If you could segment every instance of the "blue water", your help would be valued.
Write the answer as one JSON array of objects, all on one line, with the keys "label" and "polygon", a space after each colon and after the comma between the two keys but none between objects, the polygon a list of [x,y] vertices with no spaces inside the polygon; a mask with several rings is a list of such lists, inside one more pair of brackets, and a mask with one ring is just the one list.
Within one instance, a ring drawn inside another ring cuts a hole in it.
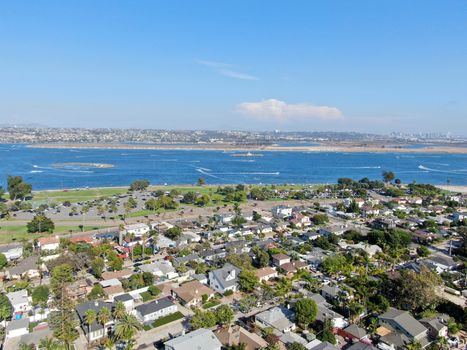
[{"label": "blue water", "polygon": [[[108,186],[124,186],[136,179],[148,179],[153,184],[194,184],[199,177],[204,177],[207,183],[213,184],[262,183],[334,183],[338,177],[381,179],[382,170],[391,170],[404,182],[446,184],[448,179],[452,185],[467,185],[467,155],[445,154],[385,153],[278,152],[253,152],[263,154],[263,157],[232,157],[232,153],[219,151],[133,150],[77,149],[39,149],[16,145],[0,145],[0,184],[5,186],[7,174],[20,175],[33,184],[34,189],[49,189]],[[113,168],[90,168],[71,166],[64,168],[53,168],[54,163],[113,163]]]}]

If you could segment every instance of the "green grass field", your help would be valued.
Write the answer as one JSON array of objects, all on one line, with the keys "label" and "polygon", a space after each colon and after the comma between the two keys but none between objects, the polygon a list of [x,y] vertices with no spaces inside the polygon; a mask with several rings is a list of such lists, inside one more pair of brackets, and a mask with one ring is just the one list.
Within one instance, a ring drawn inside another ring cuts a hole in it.
[{"label": "green grass field", "polygon": [[[70,233],[70,229],[73,233],[82,232],[78,226],[57,226],[52,234],[46,233],[28,233],[26,225],[5,226],[1,226],[0,222],[0,244],[10,243],[16,241],[31,240],[31,239],[43,237],[51,235],[58,235],[68,233]],[[98,229],[106,228],[108,226],[85,226],[83,231],[90,231]]]},{"label": "green grass field", "polygon": [[34,204],[49,203],[61,203],[65,201],[69,201],[73,203],[92,200],[96,199],[100,197],[104,197],[123,194],[127,192],[128,188],[94,188],[92,189],[68,190],[46,191],[42,191],[34,192],[32,201]]}]

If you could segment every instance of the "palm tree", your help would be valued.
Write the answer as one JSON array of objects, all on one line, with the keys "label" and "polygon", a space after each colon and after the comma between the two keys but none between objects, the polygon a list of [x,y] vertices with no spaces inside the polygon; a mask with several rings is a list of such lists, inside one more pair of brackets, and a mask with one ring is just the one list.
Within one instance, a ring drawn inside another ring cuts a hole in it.
[{"label": "palm tree", "polygon": [[103,327],[103,334],[105,337],[105,324],[109,322],[111,319],[111,312],[107,307],[103,307],[99,312],[97,316],[98,321]]},{"label": "palm tree", "polygon": [[141,323],[139,322],[135,316],[127,313],[123,317],[119,322],[116,327],[115,331],[115,335],[117,339],[128,340],[132,339],[135,334],[143,328]]},{"label": "palm tree", "polygon": [[125,316],[126,312],[126,310],[125,306],[122,301],[118,301],[115,305],[115,307],[113,311],[113,315],[116,320],[120,320]]},{"label": "palm tree", "polygon": [[43,350],[59,350],[64,349],[64,346],[57,342],[55,339],[47,337],[48,338],[43,338],[41,339],[39,344],[39,348]]},{"label": "palm tree", "polygon": [[438,337],[436,343],[440,349],[449,349],[449,345],[446,337]]},{"label": "palm tree", "polygon": [[132,350],[136,345],[136,344],[135,340],[131,339],[130,338],[127,342],[125,347],[124,350]]},{"label": "palm tree", "polygon": [[87,309],[84,316],[85,320],[86,325],[87,323],[88,329],[88,340],[90,343],[90,326],[96,321],[97,317],[96,311],[92,309]]}]

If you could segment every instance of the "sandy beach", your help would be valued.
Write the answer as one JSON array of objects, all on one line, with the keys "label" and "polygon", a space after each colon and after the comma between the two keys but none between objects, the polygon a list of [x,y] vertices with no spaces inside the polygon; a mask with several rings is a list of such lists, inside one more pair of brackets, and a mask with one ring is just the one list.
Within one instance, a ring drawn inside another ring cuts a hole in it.
[{"label": "sandy beach", "polygon": [[445,146],[436,146],[436,145],[420,148],[405,148],[382,145],[368,145],[346,144],[311,146],[288,146],[266,145],[255,145],[247,146],[228,144],[202,144],[182,145],[160,144],[146,145],[148,144],[134,144],[78,143],[52,143],[48,144],[32,144],[27,146],[34,148],[87,149],[125,149],[129,150],[133,149],[150,150],[179,150],[220,151],[231,152],[238,151],[252,151],[256,152],[267,151],[294,152],[349,152],[362,153],[366,152],[383,153],[430,153],[453,154],[467,154],[467,147]]}]

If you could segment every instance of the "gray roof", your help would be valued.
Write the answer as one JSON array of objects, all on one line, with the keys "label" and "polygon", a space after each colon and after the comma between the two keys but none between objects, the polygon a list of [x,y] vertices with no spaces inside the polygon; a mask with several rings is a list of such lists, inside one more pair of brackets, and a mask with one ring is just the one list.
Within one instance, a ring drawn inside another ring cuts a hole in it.
[{"label": "gray roof", "polygon": [[290,328],[294,324],[291,320],[293,317],[293,313],[285,307],[282,306],[278,307],[274,307],[258,314],[254,317],[259,321],[275,328],[280,331]]},{"label": "gray roof", "polygon": [[326,341],[325,341],[310,349],[311,350],[338,350],[340,349],[336,347],[330,343]]},{"label": "gray roof", "polygon": [[174,305],[173,301],[168,298],[169,297],[165,297],[145,304],[140,305],[135,308],[142,316],[148,315],[158,311],[169,307]]},{"label": "gray roof", "polygon": [[187,262],[200,259],[200,258],[197,254],[193,253],[182,257],[178,257],[173,260],[173,264],[174,266],[178,266],[181,264],[187,263]]},{"label": "gray roof", "polygon": [[6,332],[7,332],[24,328],[28,328],[29,326],[29,318],[24,318],[17,320],[13,320],[8,323],[6,327]]},{"label": "gray roof", "polygon": [[366,344],[362,342],[356,342],[356,343],[350,346],[347,350],[377,350],[377,348],[370,344]]},{"label": "gray roof", "polygon": [[126,293],[126,294],[119,295],[115,297],[114,296],[114,301],[116,302],[120,301],[124,302],[126,301],[133,300],[133,298],[130,294]]},{"label": "gray roof", "polygon": [[21,275],[29,271],[30,270],[34,270],[38,269],[37,264],[38,260],[38,256],[29,256],[23,260],[15,266],[10,268],[8,271],[9,271],[10,275]]},{"label": "gray roof", "polygon": [[13,244],[1,245],[0,248],[0,253],[8,252],[10,250],[15,249],[22,248],[22,244],[14,243]]},{"label": "gray roof", "polygon": [[222,345],[220,342],[211,330],[201,328],[194,331],[173,339],[166,342],[165,346],[175,350],[216,350],[220,349]]},{"label": "gray roof", "polygon": [[392,320],[395,322],[409,334],[413,337],[415,337],[423,333],[428,329],[424,326],[418,321],[407,311],[400,310],[393,308],[389,308],[389,310],[380,316],[380,319],[385,320]]},{"label": "gray roof", "polygon": [[22,336],[20,342],[26,344],[34,344],[34,345],[38,346],[41,340],[47,338],[53,334],[52,330],[51,329],[47,327],[47,328],[35,331],[31,333],[25,334]]},{"label": "gray roof", "polygon": [[345,328],[344,331],[350,334],[359,339],[360,339],[366,336],[367,335],[366,331],[362,328],[354,324],[352,324]]},{"label": "gray roof", "polygon": [[[106,307],[111,311],[113,310],[114,304],[114,303],[98,301],[87,301],[76,306],[76,310],[80,319],[82,324],[84,324],[85,320],[85,314],[87,310],[91,309],[98,313],[102,308]],[[90,331],[94,331],[98,329],[103,327],[101,325],[96,322],[95,322],[90,326]],[[87,333],[88,331],[88,327],[84,325],[83,330]]]},{"label": "gray roof", "polygon": [[[224,289],[232,286],[236,284],[237,284],[238,279],[238,275],[241,271],[242,270],[229,263],[226,263],[222,268],[215,270],[211,271],[212,274],[218,281]],[[230,280],[226,281],[226,279],[232,271],[235,271],[235,278],[234,278]]]}]

